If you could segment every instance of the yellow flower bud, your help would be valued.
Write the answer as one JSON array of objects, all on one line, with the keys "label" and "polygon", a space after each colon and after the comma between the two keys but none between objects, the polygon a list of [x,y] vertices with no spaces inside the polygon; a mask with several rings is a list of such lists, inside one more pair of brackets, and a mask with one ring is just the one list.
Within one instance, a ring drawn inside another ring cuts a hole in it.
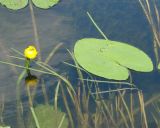
[{"label": "yellow flower bud", "polygon": [[35,59],[38,53],[35,47],[30,45],[30,46],[27,47],[24,51],[24,56],[29,59]]}]

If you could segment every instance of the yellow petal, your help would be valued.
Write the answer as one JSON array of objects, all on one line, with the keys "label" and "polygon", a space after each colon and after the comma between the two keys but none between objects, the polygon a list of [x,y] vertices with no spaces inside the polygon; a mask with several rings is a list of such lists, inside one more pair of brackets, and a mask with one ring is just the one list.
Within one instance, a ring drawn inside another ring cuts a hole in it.
[{"label": "yellow petal", "polygon": [[29,59],[35,59],[36,58],[38,53],[35,47],[31,45],[27,47],[24,51],[24,56]]}]

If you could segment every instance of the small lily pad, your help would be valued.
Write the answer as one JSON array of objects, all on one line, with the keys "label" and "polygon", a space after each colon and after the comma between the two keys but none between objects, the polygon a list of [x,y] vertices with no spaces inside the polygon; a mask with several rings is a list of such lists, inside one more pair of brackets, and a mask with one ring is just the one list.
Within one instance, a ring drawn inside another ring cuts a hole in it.
[{"label": "small lily pad", "polygon": [[125,80],[129,77],[128,68],[137,71],[145,72],[149,72],[153,70],[153,65],[151,59],[142,51],[130,45],[124,43],[108,40],[99,39],[91,38],[86,38],[77,41],[74,48],[74,54],[77,61],[84,69],[91,73],[95,74],[95,75],[110,79],[119,80]]},{"label": "small lily pad", "polygon": [[[0,0],[0,4],[1,4],[5,6],[10,9],[15,10],[21,9],[25,7],[26,5],[27,7],[28,1],[29,0]],[[60,0],[32,0],[33,4],[37,7],[44,9],[47,9],[57,4]]]},{"label": "small lily pad", "polygon": [[[36,116],[38,120],[38,122],[40,126],[40,128],[58,128],[60,125],[61,124],[61,128],[68,128],[68,123],[69,125],[67,117],[64,115],[67,115],[63,112],[62,112],[59,110],[56,111],[53,107],[54,106],[48,105],[39,105],[34,108],[34,109]],[[28,126],[28,128],[36,128],[34,120],[31,114],[29,117]],[[62,125],[61,122],[61,120],[62,121]],[[63,118],[64,116],[64,120]]]},{"label": "small lily pad", "polygon": [[47,9],[55,5],[60,1],[58,0],[32,0],[32,1],[36,7],[42,8],[43,9]]},{"label": "small lily pad", "polygon": [[28,3],[28,0],[0,0],[0,4],[4,5],[5,6],[10,9],[15,10],[21,9],[25,7]]}]

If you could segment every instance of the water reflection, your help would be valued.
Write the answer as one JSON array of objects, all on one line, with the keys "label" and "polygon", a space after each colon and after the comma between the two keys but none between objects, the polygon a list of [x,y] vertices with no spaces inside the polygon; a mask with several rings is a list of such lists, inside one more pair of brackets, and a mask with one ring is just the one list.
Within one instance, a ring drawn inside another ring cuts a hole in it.
[{"label": "water reflection", "polygon": [[25,85],[30,87],[34,87],[38,84],[38,80],[37,76],[33,75],[30,73],[25,77]]}]

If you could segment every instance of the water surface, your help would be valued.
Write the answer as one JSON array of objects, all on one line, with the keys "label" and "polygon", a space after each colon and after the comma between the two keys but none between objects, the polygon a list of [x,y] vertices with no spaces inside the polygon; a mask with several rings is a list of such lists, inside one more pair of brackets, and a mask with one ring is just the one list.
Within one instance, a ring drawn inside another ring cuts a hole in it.
[{"label": "water surface", "polygon": [[[95,28],[87,16],[86,13],[88,10],[94,18],[97,23],[109,39],[128,43],[141,49],[147,53],[151,58],[155,62],[153,51],[152,38],[152,34],[149,26],[145,16],[137,0],[97,0],[63,0],[57,5],[47,10],[39,9],[34,7],[34,11],[38,30],[40,46],[42,58],[44,60],[48,54],[54,47],[56,44],[61,43],[65,44],[50,63],[52,66],[56,66],[57,70],[61,70],[63,66],[62,62],[70,59],[66,53],[66,47],[72,51],[76,41],[82,38],[88,37],[103,38]],[[13,53],[9,48],[14,48],[19,50],[22,52],[25,47],[30,44],[34,43],[34,40],[32,24],[29,7],[16,11],[9,10],[4,7],[0,6],[0,60],[8,59],[6,56]],[[4,98],[7,103],[11,102],[15,100],[15,91],[16,81],[21,70],[1,64],[0,65],[0,94],[4,96]],[[159,77],[160,77],[159,73],[155,71],[151,73],[137,73],[132,71],[133,76],[133,80],[137,87],[143,90],[144,94],[148,97],[149,95],[153,95],[159,92],[160,88],[159,84],[160,80]],[[11,112],[12,106],[8,106],[7,108],[11,114],[7,114],[9,116],[16,114]],[[14,61],[17,63],[24,64],[18,61]]]}]

